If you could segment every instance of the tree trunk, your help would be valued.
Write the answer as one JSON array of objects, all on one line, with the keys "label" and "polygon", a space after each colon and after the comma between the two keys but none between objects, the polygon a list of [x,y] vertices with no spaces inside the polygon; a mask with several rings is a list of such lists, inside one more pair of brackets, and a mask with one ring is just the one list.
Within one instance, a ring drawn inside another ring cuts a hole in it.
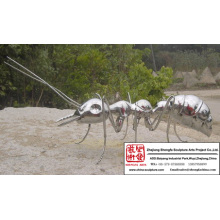
[{"label": "tree trunk", "polygon": [[41,92],[40,96],[36,104],[36,107],[38,107],[38,105],[42,97],[44,90],[43,88],[41,91]]},{"label": "tree trunk", "polygon": [[32,97],[31,104],[33,107],[34,103],[34,87],[33,85],[32,92]]},{"label": "tree trunk", "polygon": [[24,76],[24,83],[23,87],[24,85],[23,89],[24,103],[26,103],[26,81]]},{"label": "tree trunk", "polygon": [[152,55],[153,61],[154,71],[156,72],[157,71],[156,68],[155,58],[154,55],[153,48],[152,44],[150,44]]}]

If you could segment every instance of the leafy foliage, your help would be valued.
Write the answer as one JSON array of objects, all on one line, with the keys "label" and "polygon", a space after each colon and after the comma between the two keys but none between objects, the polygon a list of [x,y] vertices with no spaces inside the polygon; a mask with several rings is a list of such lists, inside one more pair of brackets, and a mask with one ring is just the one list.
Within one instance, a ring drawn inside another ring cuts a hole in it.
[{"label": "leafy foliage", "polygon": [[[157,67],[168,66],[172,67],[176,71],[191,71],[194,69],[199,72],[205,68],[205,67],[209,67],[213,72],[219,72],[220,68],[220,45],[212,44],[159,44],[154,44],[153,48]],[[149,56],[144,59],[145,65],[153,69],[153,63],[152,56]],[[141,44],[139,45],[135,45],[135,48],[142,50],[150,48],[150,45],[145,45]]]},{"label": "leafy foliage", "polygon": [[8,106],[41,106],[65,108],[68,105],[48,88],[9,68],[3,62],[8,55],[38,75],[46,81],[56,87],[75,100],[81,103],[94,96],[95,92],[107,96],[107,98],[113,101],[114,96],[118,91],[122,99],[127,99],[127,92],[130,92],[131,96],[133,102],[139,99],[147,99],[153,104],[164,96],[163,90],[168,87],[171,82],[172,74],[172,69],[167,67],[162,67],[157,77],[152,76],[152,69],[148,69],[144,61],[152,54],[149,48],[139,49],[135,48],[134,45],[0,45],[0,101],[1,107]]}]

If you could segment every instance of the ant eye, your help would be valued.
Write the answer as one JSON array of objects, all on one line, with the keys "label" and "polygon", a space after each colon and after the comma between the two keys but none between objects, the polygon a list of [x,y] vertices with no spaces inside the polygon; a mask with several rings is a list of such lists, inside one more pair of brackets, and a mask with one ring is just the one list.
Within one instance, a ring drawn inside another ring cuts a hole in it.
[{"label": "ant eye", "polygon": [[93,104],[91,107],[91,110],[101,110],[101,106],[97,104]]},{"label": "ant eye", "polygon": [[90,111],[92,114],[99,114],[101,110],[102,109],[100,105],[96,104],[93,104],[92,106],[91,104]]}]

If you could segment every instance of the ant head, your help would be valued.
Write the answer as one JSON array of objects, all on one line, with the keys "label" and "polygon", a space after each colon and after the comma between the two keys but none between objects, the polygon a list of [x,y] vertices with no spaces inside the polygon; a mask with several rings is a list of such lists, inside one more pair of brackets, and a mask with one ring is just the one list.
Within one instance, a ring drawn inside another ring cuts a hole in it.
[{"label": "ant head", "polygon": [[[102,114],[102,102],[100,99],[94,98],[87,101],[83,104],[76,110],[75,115],[76,115],[80,116],[80,120],[77,121],[80,123],[98,123],[102,122],[103,119]],[[104,107],[105,109],[105,113],[109,114],[108,113],[106,104],[105,103]]]},{"label": "ant head", "polygon": [[95,114],[93,115],[100,114],[102,111],[102,101],[100,99],[94,98],[92,99],[91,99],[87,101],[78,108],[78,110],[77,110],[79,115],[82,116],[90,114]]}]

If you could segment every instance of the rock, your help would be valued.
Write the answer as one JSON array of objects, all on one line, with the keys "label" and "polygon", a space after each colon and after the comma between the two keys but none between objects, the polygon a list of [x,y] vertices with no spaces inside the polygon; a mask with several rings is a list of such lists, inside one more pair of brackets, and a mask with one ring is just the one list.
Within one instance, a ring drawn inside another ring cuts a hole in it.
[{"label": "rock", "polygon": [[186,75],[190,72],[182,72],[183,77],[184,79],[185,75]]},{"label": "rock", "polygon": [[202,83],[212,85],[216,85],[216,82],[209,68],[207,66],[202,73],[200,77],[200,79],[199,83]]},{"label": "rock", "polygon": [[199,80],[194,77],[194,74],[190,74],[193,72],[189,72],[184,74],[184,79],[183,83],[186,88],[190,88],[195,85],[199,83]]},{"label": "rock", "polygon": [[217,84],[220,85],[220,71],[214,78]]},{"label": "rock", "polygon": [[190,76],[191,75],[196,78],[197,76],[197,74],[195,70],[192,70],[192,72],[190,72]]},{"label": "rock", "polygon": [[189,75],[195,77],[193,78],[197,78],[197,74],[195,70],[192,70],[192,72],[182,72],[183,77],[185,77],[187,75],[188,76]]},{"label": "rock", "polygon": [[177,78],[183,78],[183,76],[182,72],[178,71],[174,74],[173,78],[174,76],[175,80]]}]

